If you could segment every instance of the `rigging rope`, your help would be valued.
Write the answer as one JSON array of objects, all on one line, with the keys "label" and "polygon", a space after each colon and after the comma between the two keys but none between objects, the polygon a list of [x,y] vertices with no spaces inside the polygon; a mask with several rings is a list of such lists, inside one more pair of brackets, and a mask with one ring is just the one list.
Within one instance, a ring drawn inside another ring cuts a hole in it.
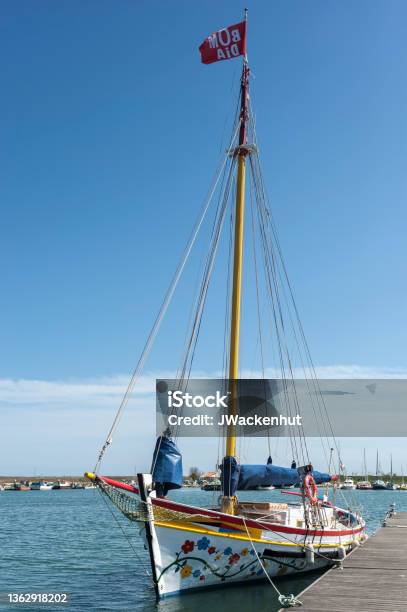
[{"label": "rigging rope", "polygon": [[105,498],[103,494],[104,492],[102,487],[98,484],[98,492],[113,518],[121,531],[127,542],[129,546],[132,550],[137,560],[143,568],[146,575],[150,578],[153,578],[147,568],[145,561],[143,561],[134,547],[131,541],[109,504]]},{"label": "rigging rope", "polygon": [[[252,228],[253,257],[255,273],[256,293],[257,316],[258,322],[258,328],[260,348],[261,364],[262,376],[264,383],[264,398],[266,410],[266,416],[268,416],[268,406],[266,390],[265,376],[264,355],[261,320],[259,289],[259,280],[256,249],[256,237],[254,215],[252,195],[252,190],[253,176],[251,173],[249,182],[250,198],[251,226]],[[268,427],[267,431],[268,451],[270,457],[271,455],[270,426]]]},{"label": "rigging rope", "polygon": [[[295,383],[293,363],[289,351],[286,321],[282,306],[282,298],[288,302],[284,287],[287,286],[295,318],[295,323],[288,307],[288,318],[298,350],[315,418],[325,454],[324,441],[320,426],[327,440],[330,434],[340,456],[339,451],[308,347],[284,261],[276,230],[268,205],[268,200],[260,165],[254,116],[250,108],[248,127],[254,146],[250,146],[249,158],[251,209],[256,290],[257,317],[258,321],[261,363],[263,378],[265,373],[263,340],[260,320],[261,314],[259,299],[259,280],[255,239],[255,228],[252,198],[252,186],[257,206],[256,210],[266,285],[270,300],[283,385],[283,395],[288,415],[292,417],[296,412],[300,414],[300,405]],[[104,454],[111,443],[114,433],[151,349],[204,220],[222,175],[223,179],[208,251],[195,304],[195,315],[190,319],[191,328],[186,344],[182,368],[176,373],[180,386],[189,380],[200,331],[203,313],[231,189],[236,157],[230,155],[242,121],[237,120],[229,148],[202,209],[166,294],[140,357],[97,460],[95,471],[99,470]],[[290,441],[293,458],[309,464],[309,455],[304,427],[299,426],[297,435],[290,433]],[[310,376],[306,373],[301,346],[301,342],[310,366],[309,370]],[[315,396],[320,416],[318,420],[314,403]],[[308,384],[312,383],[317,391],[314,396]],[[228,158],[231,162],[226,172]],[[227,286],[228,295],[230,289],[228,281]],[[225,343],[227,330],[225,325]],[[229,315],[227,311],[225,324]]]},{"label": "rigging rope", "polygon": [[[123,412],[129,400],[134,387],[147,359],[176,288],[202,225],[216,189],[224,168],[228,160],[228,153],[224,159],[213,183],[212,187],[199,215],[177,268],[175,273],[168,288],[154,323],[125,393],[114,419],[106,439],[99,453],[94,472],[98,471],[107,448],[111,445],[114,433],[118,425]],[[236,139],[241,122],[238,122],[230,143],[232,147]]]},{"label": "rigging rope", "polygon": [[[285,339],[285,330],[283,316],[279,301],[278,290],[276,279],[274,256],[268,241],[266,233],[260,195],[258,189],[258,185],[253,164],[252,157],[250,157],[250,164],[252,171],[256,193],[257,210],[263,256],[264,267],[268,291],[270,299],[277,341],[277,343],[285,402],[289,416],[292,418],[293,414],[287,382],[285,361],[288,357],[288,351]],[[299,460],[299,453],[296,438],[290,432],[290,440],[292,447],[292,453],[295,458]],[[301,452],[303,461],[305,463],[303,451]],[[301,437],[301,428],[299,428],[299,434]]]},{"label": "rigging rope", "polygon": [[[250,108],[250,113],[253,120],[252,125],[253,141],[256,146],[254,160],[257,166],[263,202],[268,223],[270,226],[272,234],[277,250],[282,270],[289,292],[300,335],[306,355],[310,365],[309,372],[311,376],[311,380],[314,385],[316,392],[314,396],[318,404],[320,412],[320,417],[325,433],[326,438],[331,437],[339,456],[340,452],[338,446],[333,430],[332,424],[321,392],[314,365],[301,321],[288,274],[274,222],[268,206],[268,198],[261,170],[257,142],[257,137],[254,116]],[[303,369],[305,378],[308,382],[309,377],[303,363]],[[326,449],[324,449],[325,456],[328,464]],[[319,427],[319,421],[316,417],[316,421]],[[301,345],[297,342],[298,349]],[[324,437],[320,434],[322,441]]]},{"label": "rigging rope", "polygon": [[269,582],[276,592],[278,596],[278,600],[283,607],[292,607],[296,605],[303,605],[293,594],[287,596],[281,593],[278,588],[274,583],[267,571],[255,547],[246,524],[245,518],[246,517],[242,516],[244,526],[249,540],[258,562],[265,575]]},{"label": "rigging rope", "polygon": [[198,275],[196,288],[194,294],[194,298],[191,302],[191,309],[187,329],[185,335],[184,348],[177,371],[176,380],[181,379],[181,372],[187,360],[187,354],[192,332],[191,331],[199,303],[200,293],[202,289],[203,277],[208,264],[208,260],[213,244],[213,239],[215,228],[219,215],[219,211],[223,201],[226,187],[230,178],[231,170],[230,164],[225,164],[221,183],[219,191],[219,196],[212,226],[212,230],[206,254],[206,259]]},{"label": "rigging rope", "polygon": [[[198,339],[209,286],[215,262],[224,221],[235,164],[232,161],[228,173],[227,179],[219,200],[215,223],[213,228],[209,250],[201,281],[200,288],[190,333],[186,346],[183,365],[177,379],[177,388],[186,390],[187,383],[190,377],[192,365]],[[169,429],[176,440],[178,436],[180,425],[175,425]],[[172,414],[178,414],[179,410],[173,407]]]},{"label": "rigging rope", "polygon": [[197,342],[201,325],[203,312],[216,256],[218,250],[219,242],[223,225],[233,178],[233,173],[236,166],[234,158],[231,163],[223,195],[219,204],[217,219],[214,226],[211,238],[212,238],[203,275],[194,319],[183,366],[179,379],[180,385],[184,382],[185,378],[189,378]]}]

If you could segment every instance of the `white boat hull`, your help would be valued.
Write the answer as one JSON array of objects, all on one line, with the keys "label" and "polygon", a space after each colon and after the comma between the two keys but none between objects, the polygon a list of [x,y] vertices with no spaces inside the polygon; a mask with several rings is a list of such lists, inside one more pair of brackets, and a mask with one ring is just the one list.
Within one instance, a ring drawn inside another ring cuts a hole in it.
[{"label": "white boat hull", "polygon": [[[282,511],[293,513],[293,525],[274,524],[269,521],[254,521],[253,519],[227,515],[212,510],[194,507],[156,498],[154,492],[144,500],[150,506],[153,519],[140,524],[140,532],[149,551],[158,596],[163,597],[197,589],[225,585],[230,583],[249,582],[266,578],[265,571],[271,577],[302,573],[325,568],[335,563],[366,538],[364,531],[364,523],[346,511],[335,510],[352,520],[353,528],[348,524],[313,528],[295,527],[301,508]],[[174,511],[174,521],[160,517],[160,508]],[[326,513],[333,512],[333,508],[327,508]],[[185,518],[186,514],[190,515],[189,523]]]},{"label": "white boat hull", "polygon": [[[163,597],[198,589],[218,586],[221,587],[231,583],[250,582],[266,578],[264,569],[270,577],[298,574],[321,569],[332,565],[338,558],[338,549],[344,547],[346,554],[366,536],[360,534],[345,538],[331,537],[318,538],[318,546],[314,546],[315,553],[312,561],[304,552],[304,536],[291,537],[291,543],[279,537],[275,531],[273,540],[250,541],[247,537],[234,534],[222,534],[218,532],[198,529],[194,530],[162,526],[153,522],[150,525],[153,537],[152,547],[154,552],[155,570],[159,596]],[[306,542],[311,545],[314,538],[310,537]],[[141,532],[145,534],[144,524]]]},{"label": "white boat hull", "polygon": [[[162,597],[205,587],[223,586],[230,583],[249,582],[266,578],[258,559],[257,554],[270,577],[294,574],[323,568],[332,564],[332,560],[316,556],[313,564],[305,558],[293,558],[293,556],[284,556],[284,546],[273,543],[258,542],[251,544],[246,539],[228,536],[210,536],[200,533],[156,526],[155,531],[160,555],[156,560],[156,568],[159,594]],[[295,547],[289,552],[302,554],[303,547]]]}]

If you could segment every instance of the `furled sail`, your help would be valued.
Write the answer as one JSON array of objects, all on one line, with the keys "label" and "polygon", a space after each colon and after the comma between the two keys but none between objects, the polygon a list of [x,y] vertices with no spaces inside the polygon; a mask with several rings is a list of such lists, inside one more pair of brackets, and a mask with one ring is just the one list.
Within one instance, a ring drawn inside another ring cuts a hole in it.
[{"label": "furled sail", "polygon": [[[234,495],[237,490],[247,490],[254,489],[259,486],[273,486],[280,487],[296,485],[300,483],[301,479],[300,473],[297,469],[287,468],[271,464],[261,465],[239,465],[234,458],[225,458],[230,460],[222,464],[222,481],[229,495]],[[312,471],[316,484],[322,484],[331,480],[331,476],[327,473]]]},{"label": "furled sail", "polygon": [[157,494],[165,496],[170,489],[182,488],[183,478],[182,458],[181,453],[174,441],[164,436],[160,436],[157,440],[153,456],[152,468],[151,469],[153,482],[155,483]]}]

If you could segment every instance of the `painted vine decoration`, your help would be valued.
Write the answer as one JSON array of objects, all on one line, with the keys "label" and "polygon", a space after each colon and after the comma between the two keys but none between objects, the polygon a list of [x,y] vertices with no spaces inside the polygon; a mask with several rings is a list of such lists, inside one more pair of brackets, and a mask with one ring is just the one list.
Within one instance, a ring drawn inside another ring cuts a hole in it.
[{"label": "painted vine decoration", "polygon": [[[205,536],[196,542],[192,540],[186,540],[175,554],[176,556],[175,560],[162,570],[158,580],[168,571],[173,567],[176,574],[180,571],[181,579],[192,577],[202,582],[205,580],[204,570],[208,570],[222,581],[232,578],[251,568],[249,577],[260,576],[264,573],[262,568],[256,569],[258,565],[258,560],[253,549],[246,547],[238,552],[234,552],[232,548],[229,546],[222,550],[218,550],[215,546],[211,546],[210,539]],[[228,557],[227,566],[225,570],[221,570],[204,559],[198,556],[190,555],[195,550],[202,552],[206,550],[211,559],[215,561],[219,561],[224,557]],[[271,561],[279,565],[281,570],[285,568],[292,568],[297,569],[295,564],[286,563],[268,556],[258,555],[266,569]],[[187,562],[194,562],[201,563],[204,569],[194,568]],[[239,560],[246,560],[246,556],[248,562],[243,562],[238,566]],[[237,571],[231,571],[238,567]]]}]

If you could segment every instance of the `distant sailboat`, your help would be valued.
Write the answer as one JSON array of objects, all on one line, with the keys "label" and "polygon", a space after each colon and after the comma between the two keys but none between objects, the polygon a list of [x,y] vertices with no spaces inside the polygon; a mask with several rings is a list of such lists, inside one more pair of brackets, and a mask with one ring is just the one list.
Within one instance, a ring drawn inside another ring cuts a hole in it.
[{"label": "distant sailboat", "polygon": [[362,490],[368,490],[372,489],[372,485],[369,480],[366,462],[366,455],[365,448],[363,453],[364,463],[364,468],[365,480],[361,481],[358,482],[356,486],[357,486],[357,489]]},{"label": "distant sailboat", "polygon": [[376,466],[376,479],[372,484],[372,489],[377,490],[386,490],[386,483],[382,480],[378,478],[379,474],[379,454],[377,449]]},{"label": "distant sailboat", "polygon": [[386,489],[389,490],[397,490],[397,486],[393,481],[393,473],[392,460],[392,456],[391,454],[390,471],[390,482],[389,480],[386,484]]}]

